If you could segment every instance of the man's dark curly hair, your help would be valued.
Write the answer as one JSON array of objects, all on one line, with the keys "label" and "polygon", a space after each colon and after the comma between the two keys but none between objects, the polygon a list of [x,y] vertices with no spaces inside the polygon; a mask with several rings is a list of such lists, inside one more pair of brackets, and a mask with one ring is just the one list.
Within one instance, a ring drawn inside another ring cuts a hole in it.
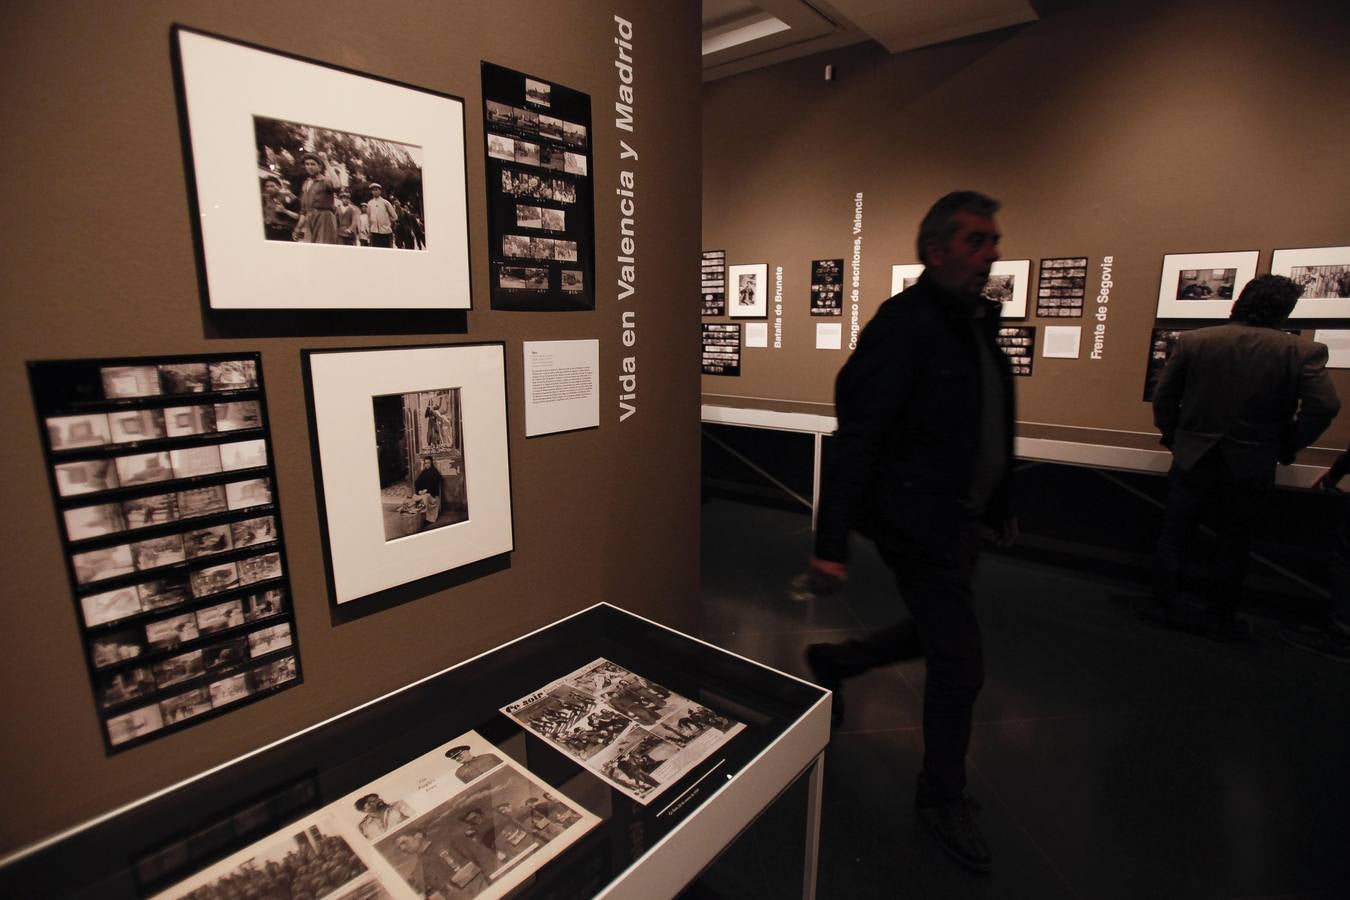
[{"label": "man's dark curly hair", "polygon": [[928,241],[935,241],[940,245],[945,245],[958,228],[954,218],[957,212],[966,212],[977,216],[992,217],[999,209],[1001,204],[992,198],[974,191],[956,191],[943,196],[928,211],[921,222],[916,244],[920,261],[926,263],[925,252]]},{"label": "man's dark curly hair", "polygon": [[1256,278],[1247,283],[1231,310],[1230,319],[1255,325],[1275,327],[1288,318],[1304,290],[1303,286],[1284,276],[1268,274]]}]

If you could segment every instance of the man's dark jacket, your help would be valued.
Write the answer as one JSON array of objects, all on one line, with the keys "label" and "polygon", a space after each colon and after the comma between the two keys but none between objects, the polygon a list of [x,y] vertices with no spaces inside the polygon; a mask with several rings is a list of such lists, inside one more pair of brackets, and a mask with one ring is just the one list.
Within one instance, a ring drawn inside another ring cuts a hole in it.
[{"label": "man's dark jacket", "polygon": [[1164,444],[1173,450],[1175,464],[1187,471],[1213,448],[1218,447],[1232,473],[1241,476],[1273,475],[1277,461],[1292,462],[1295,453],[1318,438],[1339,411],[1339,401],[1325,366],[1329,355],[1326,346],[1276,328],[1236,322],[1184,332],[1160,376],[1153,397],[1154,418]]},{"label": "man's dark jacket", "polygon": [[[969,515],[967,502],[977,463],[981,430],[982,388],[979,336],[994,362],[1003,394],[1003,475],[984,507],[986,522],[999,527],[1009,514],[1008,484],[1012,463],[1015,411],[1011,371],[1005,355],[996,343],[999,304],[980,299],[969,301],[942,290],[926,274],[912,287],[886,301],[860,334],[858,345],[836,379],[837,428],[822,475],[815,554],[824,560],[843,561],[847,556],[847,535],[852,528],[875,540],[881,548],[946,564],[955,563]],[[972,311],[978,307],[984,314],[972,329]]]}]

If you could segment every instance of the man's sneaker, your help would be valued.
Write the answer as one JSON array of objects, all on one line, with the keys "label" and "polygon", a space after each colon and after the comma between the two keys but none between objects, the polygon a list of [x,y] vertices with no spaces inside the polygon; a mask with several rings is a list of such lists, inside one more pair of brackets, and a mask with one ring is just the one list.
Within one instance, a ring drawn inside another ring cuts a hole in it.
[{"label": "man's sneaker", "polygon": [[1245,641],[1250,639],[1252,634],[1250,623],[1243,619],[1237,617],[1234,613],[1211,610],[1205,610],[1203,614],[1203,632],[1205,636],[1221,640],[1238,641]]},{"label": "man's sneaker", "polygon": [[992,860],[989,848],[972,814],[972,808],[978,808],[970,798],[964,797],[957,801],[931,807],[919,807],[917,813],[920,821],[938,841],[944,850],[962,866],[975,872],[986,873],[991,870]]},{"label": "man's sneaker", "polygon": [[1281,628],[1279,634],[1282,640],[1294,647],[1305,650],[1342,662],[1350,662],[1350,635],[1344,633],[1339,629],[1313,625],[1300,625]]},{"label": "man's sneaker", "polygon": [[1205,632],[1205,625],[1201,611],[1195,607],[1175,602],[1164,602],[1151,597],[1137,611],[1137,616],[1142,620],[1163,627],[1194,634],[1201,634]]},{"label": "man's sneaker", "polygon": [[831,726],[836,727],[842,722],[844,715],[844,701],[842,691],[843,673],[834,657],[837,652],[834,644],[818,643],[807,646],[805,655],[807,664],[815,684],[832,692]]}]

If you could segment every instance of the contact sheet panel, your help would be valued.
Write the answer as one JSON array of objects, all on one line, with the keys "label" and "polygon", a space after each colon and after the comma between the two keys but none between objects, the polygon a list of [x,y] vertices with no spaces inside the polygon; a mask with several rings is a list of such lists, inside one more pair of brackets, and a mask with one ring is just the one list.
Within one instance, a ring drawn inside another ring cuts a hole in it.
[{"label": "contact sheet panel", "polygon": [[108,750],[118,751],[300,682],[300,674],[258,353],[154,358],[30,362],[29,371],[90,676]]},{"label": "contact sheet panel", "polygon": [[482,64],[488,194],[488,230],[492,308],[510,310],[594,310],[594,204],[591,174],[591,116],[589,95],[486,62]]}]

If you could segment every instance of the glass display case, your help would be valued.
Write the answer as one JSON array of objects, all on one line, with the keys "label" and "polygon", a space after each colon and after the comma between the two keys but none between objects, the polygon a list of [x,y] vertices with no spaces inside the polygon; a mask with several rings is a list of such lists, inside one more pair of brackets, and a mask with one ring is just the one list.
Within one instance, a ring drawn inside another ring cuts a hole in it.
[{"label": "glass display case", "polygon": [[[823,750],[829,738],[830,696],[825,690],[607,604],[602,603],[1,860],[0,896],[77,898],[227,898],[244,877],[259,880],[309,858],[343,873],[316,895],[347,898],[452,897],[672,897],[697,877],[776,797],[803,777],[807,782],[803,896],[813,896]],[[461,866],[438,834],[454,827],[454,840],[495,835],[476,865]],[[472,795],[493,819],[474,819],[464,800]],[[419,854],[441,858],[425,871],[415,862]],[[340,859],[322,856],[328,846],[341,845]],[[476,755],[490,761],[479,770],[471,761]]]}]

